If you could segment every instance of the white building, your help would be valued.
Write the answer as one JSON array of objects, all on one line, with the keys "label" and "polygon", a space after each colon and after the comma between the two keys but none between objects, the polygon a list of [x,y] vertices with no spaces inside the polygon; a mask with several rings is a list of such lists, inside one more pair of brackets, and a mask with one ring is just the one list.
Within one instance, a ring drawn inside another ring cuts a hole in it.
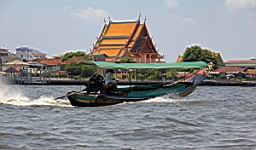
[{"label": "white building", "polygon": [[16,50],[16,56],[20,58],[22,60],[28,61],[36,59],[42,59],[46,58],[46,55],[48,55],[44,53],[39,50],[34,49],[26,46],[21,46],[23,47],[17,47]]},{"label": "white building", "polygon": [[2,66],[6,63],[10,62],[16,59],[19,59],[15,56],[17,55],[15,55],[9,51],[7,47],[0,47],[0,72],[2,70]]},{"label": "white building", "polygon": [[9,51],[8,50],[6,47],[0,47],[0,57],[4,56],[8,56]]}]

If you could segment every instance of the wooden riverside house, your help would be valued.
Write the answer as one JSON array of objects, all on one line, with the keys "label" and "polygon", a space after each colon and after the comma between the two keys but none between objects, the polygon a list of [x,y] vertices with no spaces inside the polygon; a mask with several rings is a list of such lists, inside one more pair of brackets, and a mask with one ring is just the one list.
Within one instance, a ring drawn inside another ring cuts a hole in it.
[{"label": "wooden riverside house", "polygon": [[149,34],[145,20],[142,24],[140,21],[140,16],[138,20],[132,21],[111,21],[110,18],[108,23],[105,22],[104,26],[100,35],[93,47],[92,51],[91,51],[94,57],[95,61],[119,62],[121,62],[128,59],[129,60],[136,63],[161,63],[163,59],[163,56],[159,54]]}]

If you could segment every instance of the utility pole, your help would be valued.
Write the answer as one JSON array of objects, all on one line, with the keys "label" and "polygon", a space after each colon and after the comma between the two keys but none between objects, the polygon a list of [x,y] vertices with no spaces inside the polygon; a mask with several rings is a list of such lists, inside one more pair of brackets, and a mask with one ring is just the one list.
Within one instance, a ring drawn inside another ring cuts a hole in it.
[{"label": "utility pole", "polygon": [[0,71],[2,71],[2,57],[0,55]]}]

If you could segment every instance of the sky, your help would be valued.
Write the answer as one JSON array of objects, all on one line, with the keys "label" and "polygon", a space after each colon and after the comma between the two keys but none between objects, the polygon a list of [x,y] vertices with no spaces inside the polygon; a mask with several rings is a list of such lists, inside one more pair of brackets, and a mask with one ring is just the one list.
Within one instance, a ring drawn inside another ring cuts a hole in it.
[{"label": "sky", "polygon": [[107,22],[109,17],[113,20],[136,20],[141,12],[141,22],[146,19],[147,26],[155,44],[160,53],[164,54],[166,62],[171,62],[175,61],[178,55],[183,53],[187,47],[196,44],[221,53],[224,60],[239,59],[250,59],[256,57],[256,0],[53,0],[0,0],[0,46],[6,46],[14,52],[16,47],[24,45],[28,45],[42,50],[50,56],[54,56],[62,54],[67,51],[81,49],[89,52],[100,33],[104,24],[104,17]]}]

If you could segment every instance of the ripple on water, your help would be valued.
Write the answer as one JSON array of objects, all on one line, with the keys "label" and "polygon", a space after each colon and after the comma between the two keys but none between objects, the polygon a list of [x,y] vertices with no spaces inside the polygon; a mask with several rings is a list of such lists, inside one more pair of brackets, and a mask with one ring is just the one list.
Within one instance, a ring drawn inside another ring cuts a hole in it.
[{"label": "ripple on water", "polygon": [[254,98],[256,97],[255,88],[227,87],[198,87],[195,92],[185,98],[175,100],[161,97],[137,103],[125,103],[113,106],[94,108],[83,108],[71,107],[68,101],[64,100],[54,101],[53,97],[57,97],[69,91],[79,88],[74,86],[15,86],[10,89],[20,89],[17,95],[13,94],[0,94],[0,149],[107,149],[211,149],[254,149],[256,141],[256,107]]}]

